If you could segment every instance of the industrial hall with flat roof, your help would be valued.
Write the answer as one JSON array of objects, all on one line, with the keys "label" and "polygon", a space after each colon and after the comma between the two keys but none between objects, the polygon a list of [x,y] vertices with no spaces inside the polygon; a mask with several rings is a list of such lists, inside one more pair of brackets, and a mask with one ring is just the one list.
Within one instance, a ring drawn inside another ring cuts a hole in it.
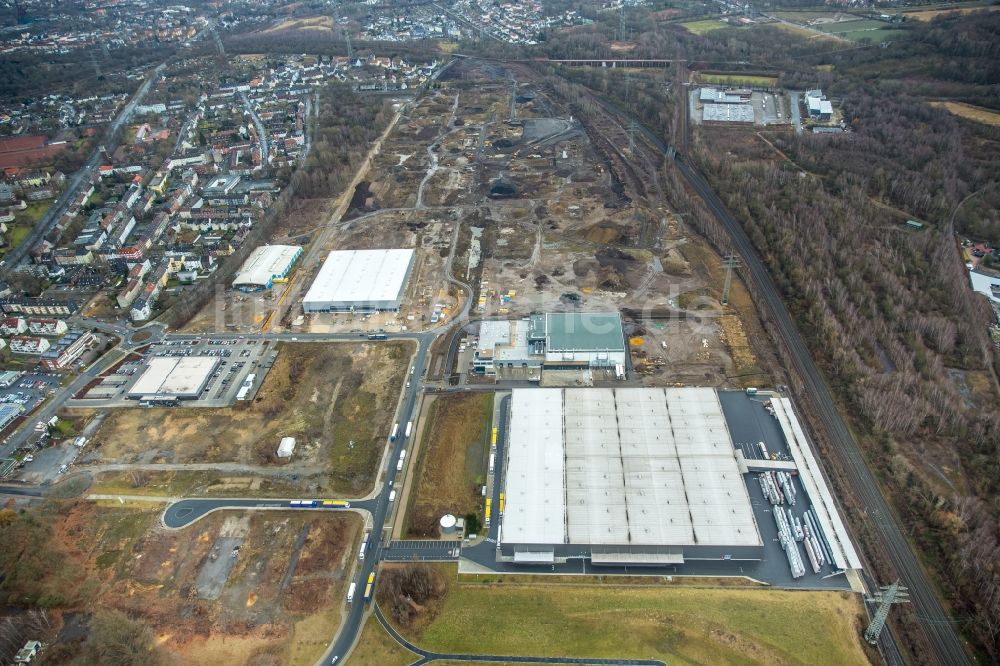
[{"label": "industrial hall with flat roof", "polygon": [[582,558],[599,567],[646,567],[711,566],[706,563],[732,561],[763,579],[814,583],[821,576],[862,568],[835,503],[787,398],[776,395],[757,395],[757,390],[723,391],[705,387],[657,388],[624,387],[620,388],[512,388],[505,437],[500,440],[496,479],[502,494],[497,517],[497,561],[515,565],[555,564]]},{"label": "industrial hall with flat roof", "polygon": [[609,388],[605,389],[514,389],[512,399],[501,552],[520,560],[558,557],[558,545],[586,546],[594,563],[680,564],[686,559],[761,559],[763,546],[722,410],[714,389]]}]

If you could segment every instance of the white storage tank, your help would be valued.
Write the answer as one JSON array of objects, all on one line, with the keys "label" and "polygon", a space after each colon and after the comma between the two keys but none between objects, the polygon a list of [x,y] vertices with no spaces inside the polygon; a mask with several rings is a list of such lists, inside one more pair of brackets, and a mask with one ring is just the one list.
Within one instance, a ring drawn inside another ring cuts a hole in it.
[{"label": "white storage tank", "polygon": [[457,522],[457,518],[451,514],[446,514],[439,520],[440,528],[442,534],[451,534],[455,532]]}]

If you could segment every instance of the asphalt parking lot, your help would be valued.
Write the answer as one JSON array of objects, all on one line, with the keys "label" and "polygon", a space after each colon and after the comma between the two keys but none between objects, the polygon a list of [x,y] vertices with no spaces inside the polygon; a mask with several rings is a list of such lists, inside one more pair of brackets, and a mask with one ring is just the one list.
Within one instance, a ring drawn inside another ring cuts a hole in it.
[{"label": "asphalt parking lot", "polygon": [[56,373],[32,372],[26,372],[12,382],[8,387],[0,388],[0,402],[7,403],[20,403],[24,408],[24,414],[29,413],[49,395],[57,390],[61,382],[61,376]]}]

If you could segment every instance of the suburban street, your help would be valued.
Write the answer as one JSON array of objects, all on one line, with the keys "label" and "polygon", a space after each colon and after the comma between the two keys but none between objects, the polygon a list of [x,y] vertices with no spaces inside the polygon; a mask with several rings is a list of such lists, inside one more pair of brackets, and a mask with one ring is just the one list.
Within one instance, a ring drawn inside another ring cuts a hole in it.
[{"label": "suburban street", "polygon": [[[28,252],[38,244],[51,229],[67,209],[83,185],[91,179],[95,170],[104,160],[100,146],[97,146],[83,167],[73,174],[67,177],[67,185],[23,241],[7,254],[4,267],[8,272],[27,256]],[[143,100],[166,67],[166,63],[162,63],[153,70],[108,128],[107,137],[115,136],[129,121],[135,109]]]}]

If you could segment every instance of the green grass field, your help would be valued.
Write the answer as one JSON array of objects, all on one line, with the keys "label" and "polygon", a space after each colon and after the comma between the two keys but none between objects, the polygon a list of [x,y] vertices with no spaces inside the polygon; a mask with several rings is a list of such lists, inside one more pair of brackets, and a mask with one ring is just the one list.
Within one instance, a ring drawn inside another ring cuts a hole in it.
[{"label": "green grass field", "polygon": [[805,23],[817,19],[834,19],[839,13],[821,9],[814,11],[809,10],[803,11],[790,11],[792,10],[773,12],[769,14],[784,20],[799,23]]},{"label": "green grass field", "polygon": [[52,201],[41,201],[28,204],[25,210],[18,213],[20,215],[25,217],[32,225],[38,222],[51,205]]},{"label": "green grass field", "polygon": [[701,35],[711,31],[729,27],[727,23],[713,19],[702,20],[683,23],[679,24],[690,32],[697,35]]},{"label": "green grass field", "polygon": [[442,570],[450,589],[441,603],[439,615],[420,630],[407,632],[410,639],[423,648],[443,652],[462,653],[609,658],[657,658],[672,664],[760,664],[791,663],[868,664],[858,633],[863,611],[858,597],[849,593],[735,589],[580,586],[498,584],[490,585],[456,584],[453,566]]},{"label": "green grass field", "polygon": [[698,77],[701,82],[709,84],[737,86],[768,87],[776,86],[778,81],[777,77],[742,74],[743,73],[699,73]]},{"label": "green grass field", "polygon": [[13,226],[8,228],[8,244],[11,249],[15,248],[23,242],[26,237],[30,234],[31,227],[27,226],[22,226]]},{"label": "green grass field", "polygon": [[821,24],[814,26],[816,29],[829,34],[844,35],[847,33],[852,33],[864,31],[877,31],[891,24],[879,20],[859,19],[861,20],[842,21],[831,23]]},{"label": "green grass field", "polygon": [[864,30],[841,33],[840,36],[851,41],[856,41],[869,40],[874,43],[880,43],[884,41],[896,40],[904,38],[910,33],[906,30],[902,29],[881,29],[879,30]]}]

